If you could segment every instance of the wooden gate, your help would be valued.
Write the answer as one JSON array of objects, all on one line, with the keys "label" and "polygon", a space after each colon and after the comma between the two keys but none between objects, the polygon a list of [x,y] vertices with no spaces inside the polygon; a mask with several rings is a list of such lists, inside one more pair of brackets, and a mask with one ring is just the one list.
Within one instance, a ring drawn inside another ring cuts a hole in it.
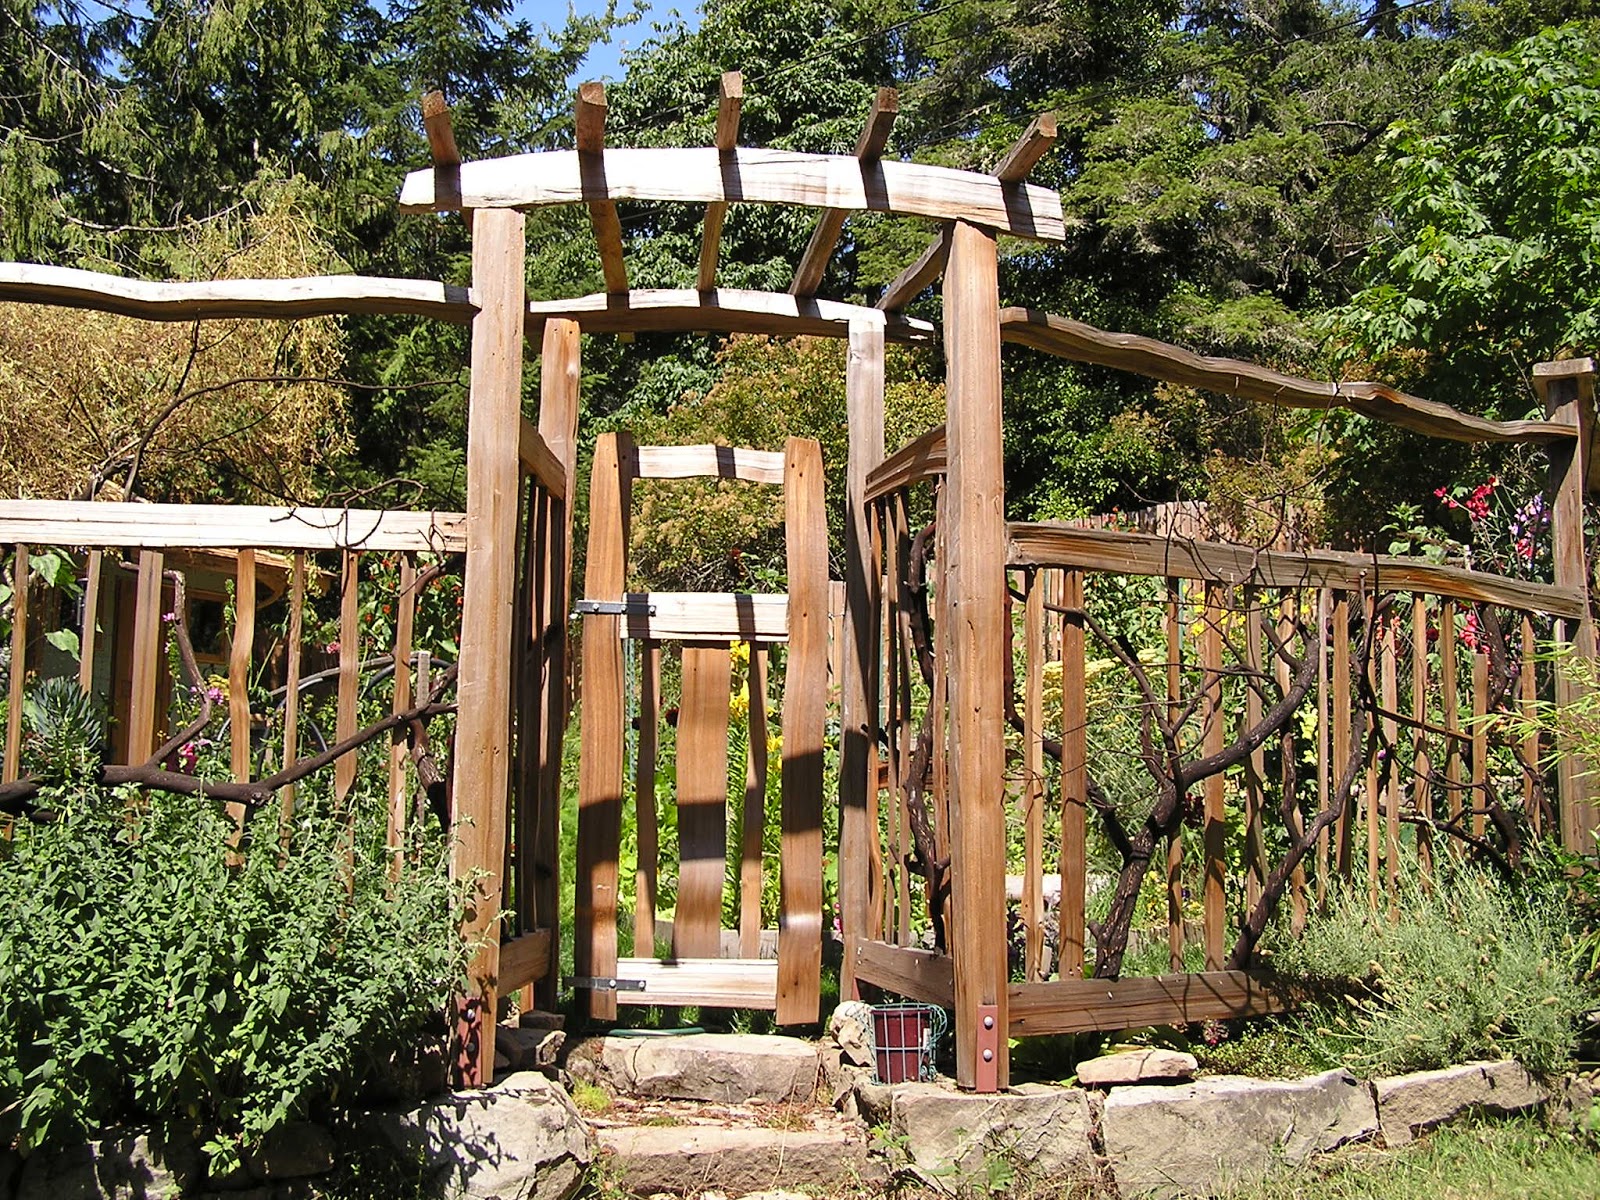
[{"label": "wooden gate", "polygon": [[[810,439],[789,439],[783,453],[712,446],[642,447],[620,432],[599,438],[594,458],[583,614],[581,747],[576,878],[575,984],[594,1019],[615,1019],[618,1003],[773,1009],[780,1025],[818,1020],[821,955],[823,734],[827,683],[828,607],[827,542],[820,446]],[[626,593],[632,480],[698,477],[783,486],[789,594]],[[681,645],[681,695],[676,722],[676,807],[680,867],[669,956],[655,957],[657,832],[655,785],[662,655]],[[766,753],[765,683],[768,648],[783,643],[779,934],[776,960],[759,954]],[[728,855],[728,750],[733,644],[749,642],[750,754],[740,839],[740,913],[737,955],[725,957],[722,919]],[[634,787],[639,866],[634,929],[635,955],[618,958],[619,871],[630,709],[627,672],[630,655],[637,655],[638,736]]]}]

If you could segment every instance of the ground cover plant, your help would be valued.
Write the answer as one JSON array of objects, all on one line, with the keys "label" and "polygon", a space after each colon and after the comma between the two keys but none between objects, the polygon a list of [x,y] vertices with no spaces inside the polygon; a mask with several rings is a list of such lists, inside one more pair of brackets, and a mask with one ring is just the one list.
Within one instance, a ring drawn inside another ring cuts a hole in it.
[{"label": "ground cover plant", "polygon": [[282,824],[276,806],[259,811],[239,841],[232,820],[210,799],[99,789],[66,780],[49,789],[50,822],[18,822],[0,860],[0,903],[7,915],[0,941],[0,1136],[27,1149],[118,1124],[148,1123],[170,1138],[201,1140],[215,1168],[225,1169],[274,1126],[317,1113],[345,1093],[386,1054],[412,1043],[460,985],[466,952],[458,933],[462,888],[446,880],[446,842],[436,834],[415,833],[410,867],[395,880],[390,876],[382,807],[359,802],[341,811],[306,787],[293,820]]}]

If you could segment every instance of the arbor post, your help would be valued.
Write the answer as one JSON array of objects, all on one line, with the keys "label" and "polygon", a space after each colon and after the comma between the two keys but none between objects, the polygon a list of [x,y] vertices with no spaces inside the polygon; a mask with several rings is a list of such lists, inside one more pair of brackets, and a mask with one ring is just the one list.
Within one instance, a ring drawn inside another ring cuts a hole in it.
[{"label": "arbor post", "polygon": [[[1591,440],[1595,432],[1595,360],[1586,358],[1536,364],[1533,371],[1534,384],[1543,400],[1548,419],[1572,425],[1577,436],[1549,444],[1551,532],[1555,584],[1589,595],[1590,583],[1583,527],[1585,498],[1589,484]],[[1600,806],[1596,805],[1595,765],[1582,760],[1568,738],[1558,741],[1557,774],[1562,844],[1569,850],[1589,854],[1596,853],[1595,834],[1600,827]],[[1556,619],[1557,643],[1568,648],[1572,656],[1594,660],[1597,655],[1596,628],[1588,606],[1582,619]],[[1555,683],[1555,701],[1563,708],[1582,700],[1585,690],[1558,664]]]},{"label": "arbor post", "polygon": [[469,966],[467,995],[463,998],[457,1020],[457,1066],[463,1086],[482,1086],[492,1079],[499,956],[498,917],[502,904],[508,800],[513,604],[516,591],[517,532],[524,311],[525,220],[522,213],[507,208],[479,211],[473,230],[473,295],[480,307],[472,323],[466,486],[466,557],[457,690],[458,710],[453,791],[456,809],[451,876],[481,875],[464,923],[463,936],[483,939]]},{"label": "arbor post", "polygon": [[870,852],[869,796],[876,783],[872,755],[879,691],[879,646],[881,581],[869,568],[869,515],[865,497],[867,476],[884,458],[884,330],[881,324],[851,323],[847,375],[848,456],[845,537],[846,554],[841,699],[842,742],[839,787],[840,815],[838,890],[844,947],[841,995],[847,999],[859,998],[854,938],[868,936]]},{"label": "arbor post", "polygon": [[990,1093],[1008,1085],[1008,1040],[1004,788],[1004,681],[1006,577],[999,317],[995,234],[959,220],[955,222],[943,293],[944,341],[947,356],[948,558],[940,607],[950,633],[950,802],[952,829],[952,889],[957,1081],[961,1087]]}]

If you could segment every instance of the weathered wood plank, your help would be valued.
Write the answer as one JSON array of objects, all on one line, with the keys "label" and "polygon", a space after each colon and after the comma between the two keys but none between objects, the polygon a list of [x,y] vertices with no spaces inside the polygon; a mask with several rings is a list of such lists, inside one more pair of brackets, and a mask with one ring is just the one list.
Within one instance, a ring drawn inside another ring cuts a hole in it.
[{"label": "weathered wood plank", "polygon": [[553,498],[564,501],[567,497],[565,465],[557,458],[532,421],[523,416],[519,426],[519,459],[523,470],[532,475]]},{"label": "weathered wood plank", "polygon": [[549,929],[537,929],[503,943],[500,947],[498,989],[501,994],[507,994],[544,978],[549,971],[552,960],[552,935]]},{"label": "weathered wood plank", "polygon": [[590,201],[741,202],[840,208],[965,221],[1020,237],[1054,241],[1065,240],[1060,197],[1051,189],[1023,184],[1003,184],[993,176],[884,158],[865,164],[854,156],[807,154],[781,150],[741,148],[725,154],[714,147],[617,149],[606,152],[604,179],[581,172],[577,151],[537,152],[462,164],[460,198],[438,195],[432,169],[408,173],[400,194],[401,212],[438,211],[453,203],[470,208],[530,208]]},{"label": "weathered wood plank", "polygon": [[[722,73],[719,85],[719,95],[714,144],[720,154],[727,154],[736,149],[743,94],[743,75],[736,70]],[[697,273],[697,289],[703,292],[714,289],[721,235],[727,211],[727,203],[715,202],[708,204],[702,230],[702,242]]]},{"label": "weathered wood plank", "polygon": [[948,502],[951,541],[942,616],[951,624],[950,762],[954,842],[952,896],[956,982],[957,1081],[960,1086],[989,1092],[1009,1086],[1009,1055],[1006,1041],[1005,850],[1003,787],[1005,745],[1003,684],[1005,567],[1004,482],[996,246],[993,234],[960,220],[954,227],[944,290],[944,328],[947,360]]},{"label": "weathered wood plank", "polygon": [[[1203,783],[1204,820],[1203,825],[1203,907],[1205,964],[1207,972],[1221,970],[1225,952],[1226,924],[1226,822],[1224,777],[1221,772],[1209,776]],[[1203,753],[1209,756],[1220,753],[1226,744],[1222,632],[1226,595],[1222,586],[1209,582],[1204,589],[1204,615],[1200,643],[1204,698],[1201,708]]]},{"label": "weathered wood plank", "polygon": [[80,626],[79,685],[85,693],[92,693],[94,686],[94,672],[97,646],[101,580],[103,569],[103,552],[99,549],[91,549],[86,556],[83,618]]},{"label": "weathered wood plank", "polygon": [[776,1007],[778,963],[770,959],[730,959],[680,956],[666,961],[646,957],[624,958],[617,962],[617,978],[644,982],[643,991],[622,991],[615,994],[618,1004],[661,1006],[703,1005],[770,1010]]},{"label": "weathered wood plank", "polygon": [[[607,109],[604,84],[592,81],[581,84],[578,93],[576,120],[576,137],[580,169],[587,189],[596,186],[603,192],[606,186],[607,165],[604,149],[604,131]],[[628,286],[620,224],[615,203],[605,198],[589,200],[587,205],[600,255],[607,293],[614,295],[627,292]]]},{"label": "weathered wood plank", "polygon": [[725,646],[685,645],[682,658],[682,690],[677,728],[677,819],[680,855],[678,896],[673,928],[674,956],[712,958],[720,955],[722,902],[725,881],[727,848],[727,743],[730,689],[730,650]]},{"label": "weathered wood plank", "polygon": [[0,263],[0,300],[101,311],[141,319],[166,322],[211,319],[299,319],[340,314],[420,315],[458,323],[470,322],[477,308],[468,289],[432,281],[366,277],[351,275],[280,279],[159,282],[128,278],[79,269],[23,263]]},{"label": "weathered wood plank", "polygon": [[467,539],[457,696],[459,706],[452,787],[457,819],[451,865],[453,878],[484,872],[464,927],[465,937],[488,935],[469,966],[468,993],[461,1012],[461,1073],[466,1086],[480,1086],[492,1078],[499,957],[498,916],[502,907],[508,804],[512,629],[516,568],[519,463],[517,453],[522,381],[525,223],[521,213],[495,212],[476,216],[473,241],[473,285],[485,306],[473,325],[467,440]]},{"label": "weathered wood plank", "polygon": [[1196,1022],[1267,1014],[1291,1010],[1301,999],[1293,987],[1265,972],[1209,971],[1202,973],[1105,980],[1076,980],[1010,985],[1010,1035],[1021,1036],[1138,1028],[1150,1025],[1186,1025]]},{"label": "weathered wood plank", "polygon": [[529,336],[537,336],[537,327],[546,320],[560,318],[578,321],[585,333],[674,332],[736,332],[791,336],[809,335],[844,338],[853,322],[881,327],[889,341],[929,345],[936,335],[933,323],[844,302],[743,289],[718,288],[701,291],[689,289],[635,289],[624,295],[593,294],[566,300],[532,302],[528,306]]},{"label": "weathered wood plank", "polygon": [[[848,213],[846,209],[830,208],[824,210],[796,269],[790,292],[798,296],[813,296],[820,286],[828,263],[831,258]],[[857,145],[856,156],[864,166],[877,162],[882,156],[899,110],[898,92],[892,87],[879,87]]]},{"label": "weathered wood plank", "polygon": [[[1349,632],[1350,609],[1348,592],[1336,591],[1332,593],[1332,623],[1330,636],[1332,643],[1332,720],[1333,786],[1341,786],[1351,756],[1352,708]],[[1353,789],[1338,819],[1334,851],[1335,869],[1340,877],[1348,881],[1354,869],[1353,835],[1356,799]]]},{"label": "weathered wood plank", "polygon": [[[288,603],[289,621],[284,650],[286,663],[285,699],[283,708],[284,736],[282,767],[287,770],[298,758],[299,713],[306,570],[305,552],[299,550],[294,554]],[[284,787],[280,793],[281,819],[286,834],[289,820],[294,814],[295,786],[291,784]]]},{"label": "weathered wood plank", "polygon": [[1324,410],[1342,407],[1368,417],[1436,437],[1471,442],[1571,442],[1575,430],[1557,421],[1495,421],[1458,411],[1449,405],[1406,394],[1378,383],[1313,381],[1296,378],[1241,360],[1208,357],[1143,336],[1103,331],[1078,321],[1025,308],[1008,308],[1001,313],[1002,335],[1006,340],[1081,362],[1121,369],[1164,381],[1288,407]]},{"label": "weathered wood plank", "polygon": [[162,657],[163,630],[162,613],[164,555],[159,551],[145,550],[140,553],[134,617],[127,750],[128,762],[135,765],[144,763],[156,748],[157,710],[157,687]]},{"label": "weathered wood plank", "polygon": [[[404,713],[413,703],[411,657],[417,599],[415,558],[410,554],[403,554],[399,562],[398,592],[394,600],[395,632],[392,654],[393,674],[391,693],[391,714]],[[390,870],[392,878],[398,878],[403,865],[408,811],[409,749],[405,730],[397,729],[391,741],[389,771],[389,802],[386,841],[391,857]]]},{"label": "weathered wood plank", "polygon": [[944,475],[948,468],[948,451],[945,425],[941,424],[895,451],[869,472],[865,482],[864,496],[869,503],[896,491]]},{"label": "weathered wood plank", "polygon": [[1280,588],[1322,586],[1351,591],[1369,590],[1419,592],[1562,616],[1577,616],[1586,605],[1581,590],[1545,585],[1411,559],[1323,550],[1288,552],[1258,550],[1245,545],[1170,538],[1156,534],[1074,528],[1058,523],[1013,523],[1009,525],[1009,566],[1068,565],[1114,573],[1187,578],[1210,582]]},{"label": "weathered wood plank", "polygon": [[[238,551],[235,576],[235,622],[229,650],[228,699],[230,738],[230,766],[234,782],[248,782],[251,776],[251,718],[249,687],[253,656],[256,618],[256,559],[254,550],[245,549]],[[247,811],[242,803],[230,802],[226,809],[238,835],[242,833]]]},{"label": "weathered wood plank", "polygon": [[1080,614],[1083,608],[1083,574],[1076,571],[1065,571],[1060,602],[1067,612],[1062,619],[1062,727],[1063,755],[1061,779],[1062,817],[1060,929],[1060,976],[1065,979],[1081,977],[1084,968],[1087,872],[1087,698],[1085,626]]},{"label": "weathered wood plank", "polygon": [[885,312],[898,312],[942,275],[948,259],[950,240],[950,228],[947,224],[914,261],[901,271],[885,288],[876,307]]},{"label": "weathered wood plank", "polygon": [[[1432,818],[1431,755],[1424,725],[1428,715],[1429,679],[1428,660],[1429,648],[1427,603],[1423,597],[1415,597],[1412,604],[1411,617],[1411,715],[1416,724],[1413,730],[1413,806],[1420,815]],[[1419,864],[1425,878],[1432,874],[1431,833],[1425,826],[1417,826],[1416,833]]]},{"label": "weathered wood plank", "polygon": [[[1183,657],[1182,624],[1182,580],[1170,578],[1165,581],[1164,621],[1166,640],[1166,702],[1168,720],[1176,722],[1181,710]],[[1167,839],[1166,866],[1166,898],[1170,971],[1177,973],[1184,971],[1185,932],[1183,908],[1184,896],[1183,873],[1184,851],[1181,831]]]},{"label": "weathered wood plank", "polygon": [[1057,137],[1057,118],[1053,112],[1046,112],[1035,118],[1008,150],[993,170],[993,174],[1004,183],[1018,183],[1024,181],[1035,165],[1053,147]]},{"label": "weathered wood plank", "polygon": [[828,634],[828,542],[821,446],[813,439],[789,438],[786,444],[785,521],[790,626],[782,719],[782,810],[781,815],[779,972],[777,1018],[778,1024],[811,1023],[819,1018],[822,945],[824,749]]},{"label": "weathered wood plank", "polygon": [[881,327],[859,323],[851,325],[846,383],[848,454],[846,482],[844,651],[840,705],[841,717],[840,817],[838,889],[846,950],[840,990],[845,999],[859,998],[855,970],[855,937],[865,933],[871,863],[868,841],[874,834],[867,823],[869,793],[876,789],[875,733],[880,685],[876,631],[881,620],[882,577],[871,557],[871,514],[865,494],[867,477],[884,457],[884,342]]},{"label": "weathered wood plank", "polygon": [[343,549],[460,551],[465,548],[466,515],[457,513],[240,505],[126,504],[68,501],[5,500],[0,501],[0,542],[26,540],[34,544],[162,549],[168,547],[333,550]]},{"label": "weathered wood plank", "polygon": [[784,482],[784,454],[779,452],[707,444],[676,446],[638,446],[636,452],[638,478],[679,479],[704,477],[739,480],[781,486]]},{"label": "weathered wood plank", "polygon": [[741,855],[739,941],[741,958],[759,958],[762,920],[764,834],[766,822],[766,791],[768,782],[767,649],[759,644],[750,646],[746,680],[747,706],[747,753],[745,794],[741,816]]},{"label": "weathered wood plank", "polygon": [[[576,973],[581,976],[612,976],[617,970],[618,851],[625,763],[624,724],[626,717],[619,616],[589,615],[582,620],[583,703],[580,710],[579,800],[575,881],[576,907],[574,937]],[[591,472],[590,517],[584,593],[589,600],[620,601],[626,573],[633,444],[626,433],[606,433],[597,440]],[[587,991],[587,1015],[602,1021],[616,1018],[616,994],[603,991]]]},{"label": "weathered wood plank", "polygon": [[855,937],[853,941],[860,979],[895,995],[948,1008],[954,1005],[955,985],[953,960],[948,956],[929,951]]},{"label": "weathered wood plank", "polygon": [[654,640],[722,641],[747,640],[778,643],[789,638],[789,599],[781,594],[751,593],[653,593],[628,593],[622,598],[630,611],[622,617],[619,632],[621,637]]},{"label": "weathered wood plank", "polygon": [[654,955],[660,848],[656,787],[661,716],[661,649],[657,643],[642,640],[639,644],[640,662],[640,689],[639,722],[634,789],[636,828],[636,882],[634,936],[634,953],[640,956]]},{"label": "weathered wood plank", "polygon": [[[361,655],[361,627],[359,605],[360,556],[348,550],[342,554],[339,629],[339,653],[336,708],[336,741],[342,741],[353,735],[357,728],[357,710]],[[335,766],[335,798],[340,807],[345,804],[356,780],[359,754],[351,753],[340,757]]]},{"label": "weathered wood plank", "polygon": [[1025,974],[1031,982],[1044,978],[1044,826],[1046,786],[1043,743],[1044,583],[1039,571],[1027,575],[1024,620],[1025,660],[1023,717],[1024,786],[1022,795],[1025,831],[1024,868],[1025,872],[1022,911],[1025,934]]}]

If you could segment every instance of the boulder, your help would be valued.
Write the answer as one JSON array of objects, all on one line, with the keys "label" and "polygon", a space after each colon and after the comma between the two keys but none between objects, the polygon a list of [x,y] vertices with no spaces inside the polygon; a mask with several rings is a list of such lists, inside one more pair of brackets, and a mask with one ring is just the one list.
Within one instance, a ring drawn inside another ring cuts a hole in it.
[{"label": "boulder", "polygon": [[1392,1147],[1407,1144],[1418,1134],[1447,1122],[1466,1112],[1485,1112],[1501,1115],[1517,1112],[1546,1103],[1550,1093],[1514,1060],[1473,1064],[1380,1079],[1372,1083],[1383,1142]]},{"label": "boulder", "polygon": [[334,1164],[334,1141],[328,1130],[311,1122],[289,1122],[270,1133],[259,1148],[243,1156],[245,1169],[254,1181],[264,1182],[313,1177],[329,1172]]},{"label": "boulder", "polygon": [[433,1194],[453,1200],[565,1200],[577,1191],[594,1153],[594,1137],[566,1092],[538,1072],[516,1073],[491,1088],[453,1093],[407,1109],[367,1112],[354,1117],[355,1131],[422,1163]]},{"label": "boulder", "polygon": [[1095,1125],[1094,1099],[1083,1089],[1026,1085],[1005,1093],[979,1095],[932,1083],[907,1083],[893,1087],[890,1124],[892,1142],[909,1160],[907,1164],[928,1186],[952,1194],[964,1194],[974,1185],[988,1187],[996,1164],[1007,1164],[1017,1180],[1049,1184],[1065,1193],[1072,1184],[1094,1181],[1099,1170],[1090,1139]]},{"label": "boulder", "polygon": [[882,1180],[883,1173],[869,1157],[865,1139],[839,1125],[825,1125],[801,1129],[737,1128],[701,1125],[672,1127],[637,1126],[602,1129],[600,1136],[608,1179],[634,1195],[700,1196],[709,1190],[736,1196],[777,1188],[801,1188],[829,1195]]},{"label": "boulder", "polygon": [[1197,1059],[1191,1054],[1163,1048],[1149,1048],[1112,1054],[1078,1063],[1077,1078],[1080,1086],[1105,1087],[1142,1083],[1187,1081],[1193,1078],[1198,1067]]},{"label": "boulder", "polygon": [[497,1056],[503,1053],[509,1063],[509,1070],[515,1072],[556,1066],[566,1037],[562,1030],[530,1026],[501,1025],[497,1030],[496,1049]]},{"label": "boulder", "polygon": [[640,1098],[697,1100],[719,1103],[805,1103],[811,1101],[818,1082],[819,1059],[815,1045],[799,1039],[772,1035],[690,1034],[658,1037],[599,1037],[580,1040],[568,1053],[566,1066],[573,1076],[607,1087],[612,1093]]},{"label": "boulder", "polygon": [[830,1018],[828,1028],[829,1036],[841,1052],[844,1061],[859,1067],[874,1068],[875,1062],[872,1007],[860,1001],[845,1001],[837,1006]]},{"label": "boulder", "polygon": [[83,1142],[54,1151],[34,1153],[23,1162],[17,1181],[16,1200],[159,1200],[177,1195],[200,1176],[200,1157],[192,1142],[171,1147],[154,1134],[128,1132],[124,1135]]},{"label": "boulder", "polygon": [[1106,1096],[1101,1127],[1110,1169],[1122,1197],[1141,1195],[1172,1197],[1191,1193],[1210,1194],[1233,1185],[1257,1181],[1283,1167],[1301,1164],[1312,1154],[1370,1137],[1377,1132],[1377,1118],[1371,1092],[1348,1073],[1338,1070],[1299,1080],[1260,1080],[1233,1076],[1211,1078],[1174,1086],[1132,1086],[1115,1089]]}]

